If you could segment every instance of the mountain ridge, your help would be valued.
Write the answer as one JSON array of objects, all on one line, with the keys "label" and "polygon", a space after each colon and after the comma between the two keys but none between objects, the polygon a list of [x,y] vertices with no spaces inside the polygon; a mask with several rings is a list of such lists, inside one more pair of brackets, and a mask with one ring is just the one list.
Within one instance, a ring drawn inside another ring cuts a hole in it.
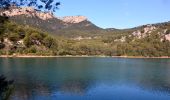
[{"label": "mountain ridge", "polygon": [[29,17],[37,17],[43,20],[46,20],[54,18],[58,19],[66,23],[78,23],[82,22],[86,20],[88,20],[87,17],[79,15],[77,16],[69,16],[59,17],[55,16],[52,12],[45,12],[37,10],[32,7],[18,7],[12,6],[14,7],[11,7],[7,10],[1,12],[0,15],[5,15],[9,17],[24,15],[27,15]]},{"label": "mountain ridge", "polygon": [[[1,15],[4,15],[9,16],[10,20],[12,20],[17,23],[20,24],[25,25],[29,25],[39,29],[41,29],[46,32],[56,35],[62,35],[62,33],[70,34],[69,33],[69,31],[77,31],[81,32],[80,31],[84,34],[88,33],[93,34],[95,34],[94,30],[95,31],[99,31],[103,29],[99,27],[94,24],[88,20],[88,18],[84,16],[72,16],[58,17],[54,16],[54,14],[47,12],[42,12],[37,10],[30,7],[24,8],[13,7],[9,9],[9,10],[1,12]],[[77,32],[73,32],[75,33]]]},{"label": "mountain ridge", "polygon": [[[68,24],[75,24],[80,23],[84,21],[88,21],[90,22],[86,16],[79,15],[75,16],[69,16],[59,17],[55,16],[52,12],[45,11],[41,11],[33,8],[34,7],[21,7],[11,6],[11,8],[10,6],[8,10],[6,10],[0,11],[0,15],[5,15],[9,17],[11,17],[23,15],[27,15],[27,17],[36,17],[40,19],[45,20],[53,19],[53,18],[61,20],[63,23]],[[135,27],[129,28],[125,28],[121,29],[117,28],[103,28],[99,27],[99,28],[107,30],[121,30],[134,29],[140,27],[142,27],[148,25],[158,25],[166,23],[170,23],[170,21],[166,21],[168,22],[161,22],[149,24],[141,25]]]}]

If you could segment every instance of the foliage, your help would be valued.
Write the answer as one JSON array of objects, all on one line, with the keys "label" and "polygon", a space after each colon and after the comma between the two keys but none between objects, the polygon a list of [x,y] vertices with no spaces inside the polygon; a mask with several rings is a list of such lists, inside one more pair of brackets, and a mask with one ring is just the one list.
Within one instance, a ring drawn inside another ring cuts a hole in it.
[{"label": "foliage", "polygon": [[41,10],[45,9],[49,10],[54,11],[57,9],[58,9],[58,7],[60,4],[60,2],[52,0],[1,0],[0,3],[0,8],[4,8],[8,9],[11,5],[20,6],[32,6],[38,8],[36,9],[41,9]]},{"label": "foliage", "polygon": [[132,41],[128,43],[122,43],[118,44],[117,49],[118,53],[116,54],[119,56],[136,56],[153,57],[170,56],[170,42],[166,40],[161,41],[161,36],[157,35],[159,34],[154,33],[153,34],[145,38],[139,39],[134,40],[136,41]]},{"label": "foliage", "polygon": [[[66,34],[62,36],[58,35],[51,35],[39,29],[34,28],[27,25],[27,26],[20,25],[15,23],[11,21],[8,21],[3,24],[4,28],[5,27],[2,33],[0,40],[0,54],[3,55],[7,55],[5,54],[12,55],[16,54],[21,55],[43,55],[47,56],[52,55],[59,55],[63,56],[68,55],[89,55],[97,56],[95,55],[102,56],[140,56],[151,57],[170,56],[170,42],[165,39],[161,34],[156,34],[159,32],[163,32],[163,29],[168,28],[169,24],[165,25],[163,25],[165,28],[162,28],[162,27],[143,38],[140,39],[136,37],[131,35],[132,31],[140,29],[141,30],[144,28],[140,28],[128,30],[116,30],[112,31],[108,30],[94,31],[93,30],[94,34],[86,33],[85,35],[83,32],[79,31],[72,31],[77,35],[73,36],[65,36]],[[84,39],[79,40],[76,36],[80,36]],[[125,37],[125,41],[121,41],[122,37]],[[169,34],[168,31],[164,34]]]}]

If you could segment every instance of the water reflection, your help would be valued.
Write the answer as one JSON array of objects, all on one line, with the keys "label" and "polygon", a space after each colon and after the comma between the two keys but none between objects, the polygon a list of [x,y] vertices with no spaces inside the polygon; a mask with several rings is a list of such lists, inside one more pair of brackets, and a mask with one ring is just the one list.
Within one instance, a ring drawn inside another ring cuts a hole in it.
[{"label": "water reflection", "polygon": [[85,100],[89,99],[92,100],[94,99],[101,100],[105,99],[110,100],[131,100],[135,99],[144,100],[148,99],[153,100],[165,100],[170,99],[170,81],[169,77],[170,73],[170,60],[166,59],[158,60],[160,59],[132,59],[110,58],[45,58],[17,59],[6,59],[0,58],[0,73],[4,74],[11,79],[15,79],[16,85],[16,89],[11,99],[14,100],[57,100],[55,99],[68,100],[72,99],[74,100],[78,99],[79,100]]},{"label": "water reflection", "polygon": [[70,80],[72,81],[68,80],[66,81],[60,86],[59,91],[66,93],[70,93],[82,95],[86,93],[86,92],[90,86],[90,82],[85,81],[81,80]]}]

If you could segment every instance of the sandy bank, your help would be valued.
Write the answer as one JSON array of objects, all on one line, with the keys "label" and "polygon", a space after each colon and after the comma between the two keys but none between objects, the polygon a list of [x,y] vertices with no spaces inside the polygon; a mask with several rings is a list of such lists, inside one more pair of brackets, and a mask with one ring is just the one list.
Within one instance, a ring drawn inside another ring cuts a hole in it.
[{"label": "sandy bank", "polygon": [[108,57],[112,58],[110,57],[115,58],[137,58],[135,59],[140,58],[160,58],[158,59],[162,58],[166,58],[169,59],[170,57],[165,56],[159,57],[149,57],[135,56],[103,56],[99,55],[93,56],[83,55],[79,56],[81,55],[74,56],[70,55],[62,56],[43,56],[39,55],[41,56],[35,55],[0,55],[1,58],[49,58],[64,57]]}]

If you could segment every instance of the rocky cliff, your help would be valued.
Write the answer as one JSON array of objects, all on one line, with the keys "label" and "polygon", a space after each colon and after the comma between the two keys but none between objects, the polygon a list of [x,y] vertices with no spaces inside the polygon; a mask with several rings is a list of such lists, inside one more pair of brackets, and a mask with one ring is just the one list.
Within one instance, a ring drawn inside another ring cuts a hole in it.
[{"label": "rocky cliff", "polygon": [[61,19],[61,20],[67,23],[79,23],[87,20],[87,17],[83,16],[67,16],[59,19]]},{"label": "rocky cliff", "polygon": [[1,15],[5,15],[10,17],[22,15],[25,15],[29,17],[37,17],[43,20],[45,20],[49,19],[54,18],[53,14],[49,12],[41,12],[37,10],[33,9],[35,8],[29,7],[24,7],[20,8],[16,7],[13,7],[8,10],[1,12]]},{"label": "rocky cliff", "polygon": [[58,17],[54,16],[52,12],[42,12],[35,9],[31,7],[12,7],[8,10],[2,11],[0,14],[1,15],[5,15],[11,17],[15,16],[26,15],[28,17],[37,17],[43,20],[46,20],[54,18],[60,19],[62,21],[66,23],[71,23],[73,24],[82,22],[87,20],[87,17],[83,16],[72,16]]}]

